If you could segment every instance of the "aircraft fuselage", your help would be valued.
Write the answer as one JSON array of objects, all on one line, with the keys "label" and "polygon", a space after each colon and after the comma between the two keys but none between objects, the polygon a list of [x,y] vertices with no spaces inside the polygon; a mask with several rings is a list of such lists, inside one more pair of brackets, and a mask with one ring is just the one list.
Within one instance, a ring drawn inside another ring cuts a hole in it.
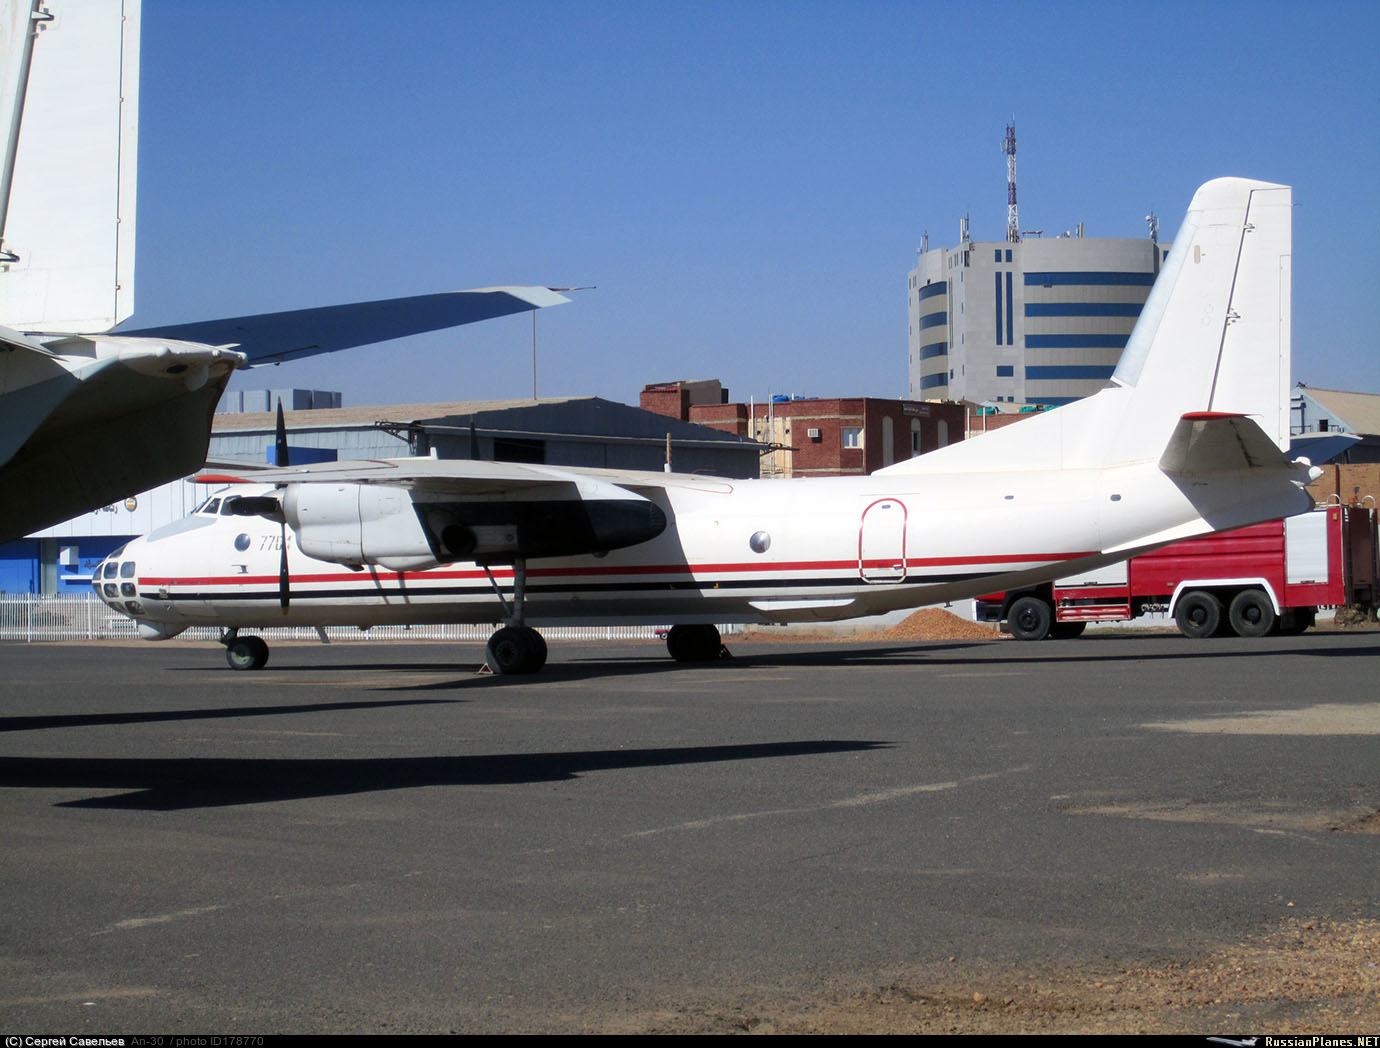
[{"label": "aircraft fuselage", "polygon": [[[1212,505],[1196,505],[1150,463],[1106,469],[998,473],[986,476],[916,475],[745,481],[669,476],[653,497],[667,514],[667,529],[651,541],[602,554],[529,560],[527,567],[525,620],[530,624],[774,622],[842,619],[952,600],[997,588],[1011,588],[1126,557],[1172,530],[1176,538],[1233,525],[1227,518],[1251,513],[1245,473],[1239,486],[1214,484]],[[499,621],[504,613],[483,565],[463,562],[404,572],[331,563],[302,555],[287,528],[291,602],[286,612],[279,605],[279,561],[284,528],[261,517],[226,515],[223,502],[126,546],[94,582],[99,594],[116,609],[170,632],[188,626],[353,625]],[[266,486],[242,485],[221,493],[221,499],[272,492]],[[510,564],[488,567],[506,594],[514,577]]]}]

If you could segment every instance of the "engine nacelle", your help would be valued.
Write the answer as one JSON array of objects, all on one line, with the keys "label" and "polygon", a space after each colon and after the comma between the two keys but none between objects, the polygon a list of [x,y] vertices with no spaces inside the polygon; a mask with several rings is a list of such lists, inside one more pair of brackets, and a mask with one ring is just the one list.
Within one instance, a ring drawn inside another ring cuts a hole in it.
[{"label": "engine nacelle", "polygon": [[[356,566],[371,564],[397,571],[411,571],[459,561],[502,564],[518,557],[550,557],[600,553],[650,540],[663,532],[668,524],[664,510],[647,498],[607,482],[585,480],[578,483],[558,481],[539,497],[529,491],[526,497],[458,499],[425,491],[415,497],[409,489],[385,485],[321,482],[288,484],[280,502],[284,520],[296,533],[299,550],[316,559]],[[264,506],[246,501],[248,512],[273,518],[273,500],[266,498]]]},{"label": "engine nacelle", "polygon": [[281,501],[286,521],[296,534],[298,547],[304,553],[319,560],[352,565],[377,564],[393,571],[420,570],[442,563],[419,519],[408,490],[383,485],[310,483],[288,485]]}]

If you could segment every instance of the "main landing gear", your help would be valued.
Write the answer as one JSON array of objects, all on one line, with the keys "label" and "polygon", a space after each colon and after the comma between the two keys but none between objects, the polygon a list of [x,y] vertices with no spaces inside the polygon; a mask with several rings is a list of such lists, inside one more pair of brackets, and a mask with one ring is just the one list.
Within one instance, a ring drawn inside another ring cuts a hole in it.
[{"label": "main landing gear", "polygon": [[523,624],[525,604],[526,558],[518,557],[514,563],[514,586],[512,603],[507,601],[492,573],[486,565],[484,569],[505,612],[504,625],[491,636],[486,645],[485,665],[493,674],[531,674],[540,671],[546,663],[548,651],[544,638],[534,629]]},{"label": "main landing gear", "polygon": [[[535,673],[542,669],[547,659],[547,645],[540,633],[524,624],[526,573],[525,558],[517,558],[514,563],[514,581],[512,599],[507,600],[488,566],[484,569],[505,612],[504,625],[488,638],[485,663],[489,672],[502,675]],[[675,625],[667,632],[666,641],[669,654],[678,662],[707,662],[727,657],[718,628],[708,624]]]},{"label": "main landing gear", "polygon": [[716,626],[705,624],[693,624],[672,626],[666,636],[667,648],[672,658],[678,662],[705,662],[727,657],[727,653],[722,643],[720,634]]}]

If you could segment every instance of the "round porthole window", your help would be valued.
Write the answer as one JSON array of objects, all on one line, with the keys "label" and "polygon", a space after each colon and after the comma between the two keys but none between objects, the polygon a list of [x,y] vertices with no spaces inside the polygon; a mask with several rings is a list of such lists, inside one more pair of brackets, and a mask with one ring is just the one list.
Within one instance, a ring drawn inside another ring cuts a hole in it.
[{"label": "round porthole window", "polygon": [[758,531],[752,535],[749,541],[749,545],[753,552],[760,554],[765,552],[769,549],[771,542],[771,536],[765,531]]},{"label": "round porthole window", "polygon": [[234,545],[235,549],[242,552],[248,550],[251,543],[251,537],[246,533],[239,533],[234,540]]}]

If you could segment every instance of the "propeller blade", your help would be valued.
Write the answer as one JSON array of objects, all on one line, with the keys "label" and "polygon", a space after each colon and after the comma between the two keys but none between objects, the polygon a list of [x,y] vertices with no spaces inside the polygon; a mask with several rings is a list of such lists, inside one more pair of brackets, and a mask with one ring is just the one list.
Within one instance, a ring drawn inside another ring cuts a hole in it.
[{"label": "propeller blade", "polygon": [[281,610],[285,615],[288,610],[290,602],[290,579],[288,563],[286,525],[285,521],[280,524],[280,541],[281,545],[279,575],[279,601]]},{"label": "propeller blade", "polygon": [[[290,604],[290,578],[288,560],[287,528],[285,518],[280,517],[279,601],[282,612],[286,615]],[[275,435],[275,465],[281,468],[290,465],[290,459],[282,401],[279,397],[277,405]]]},{"label": "propeller blade", "polygon": [[275,467],[285,467],[290,465],[284,414],[281,398],[279,398],[277,405],[275,441]]}]

